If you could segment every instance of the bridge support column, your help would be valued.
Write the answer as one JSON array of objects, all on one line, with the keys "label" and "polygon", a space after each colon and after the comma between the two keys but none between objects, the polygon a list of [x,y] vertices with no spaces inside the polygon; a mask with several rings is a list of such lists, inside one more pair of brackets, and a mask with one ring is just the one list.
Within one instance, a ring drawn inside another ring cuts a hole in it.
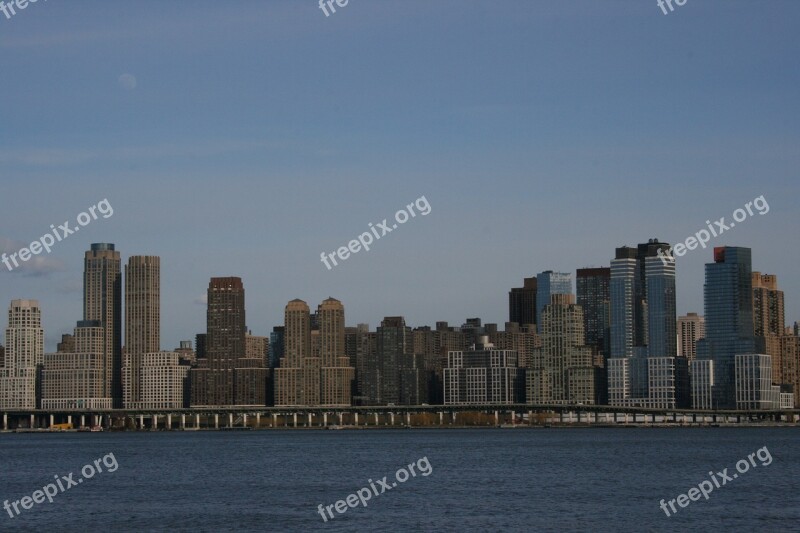
[{"label": "bridge support column", "polygon": [[562,409],[559,413],[559,419],[560,423],[563,423],[564,421],[564,414]]},{"label": "bridge support column", "polygon": [[277,426],[277,413],[272,413],[272,426],[273,428]]},{"label": "bridge support column", "polygon": [[243,427],[247,427],[247,414],[243,414]]},{"label": "bridge support column", "polygon": [[456,422],[456,418],[457,414],[456,411],[453,411],[452,414],[452,423],[454,426]]},{"label": "bridge support column", "polygon": [[256,427],[257,429],[260,428],[261,424],[260,419],[261,421],[261,415],[262,414],[258,413],[256,415]]},{"label": "bridge support column", "polygon": [[228,413],[228,427],[231,428],[233,427],[233,413]]},{"label": "bridge support column", "polygon": [[293,420],[294,426],[296,429],[297,425],[297,413],[294,413],[293,416]]},{"label": "bridge support column", "polygon": [[407,426],[411,426],[411,416],[410,412],[407,412],[406,415],[406,424]]},{"label": "bridge support column", "polygon": [[172,428],[172,415],[168,413],[167,418],[166,429],[169,430],[173,429]]},{"label": "bridge support column", "polygon": [[340,412],[338,414],[338,425],[341,426],[343,425],[343,414],[344,413]]},{"label": "bridge support column", "polygon": [[30,427],[31,429],[35,428],[35,415],[31,414],[30,417]]},{"label": "bridge support column", "polygon": [[378,426],[379,424],[379,415],[376,411],[375,416],[375,425]]},{"label": "bridge support column", "polygon": [[51,428],[54,424],[54,416],[55,415],[51,414],[49,416],[49,426],[47,427]]},{"label": "bridge support column", "polygon": [[311,427],[312,423],[312,413],[309,412],[307,417],[308,419],[308,427]]},{"label": "bridge support column", "polygon": [[83,427],[85,426],[85,415],[81,415],[80,418],[80,426]]},{"label": "bridge support column", "polygon": [[440,411],[439,414],[439,424],[440,426],[443,425],[443,412]]},{"label": "bridge support column", "polygon": [[355,426],[358,426],[358,412],[354,413],[354,420]]},{"label": "bridge support column", "polygon": [[158,429],[158,415],[152,415],[152,428],[150,428],[154,430]]},{"label": "bridge support column", "polygon": [[67,423],[71,425],[72,425],[72,415],[68,415],[67,418]]},{"label": "bridge support column", "polygon": [[198,430],[200,429],[200,416],[199,414],[195,414],[195,423],[194,427]]},{"label": "bridge support column", "polygon": [[214,425],[215,429],[219,429],[219,414],[214,414]]},{"label": "bridge support column", "polygon": [[393,426],[395,423],[395,417],[394,413],[390,413],[390,417],[391,425]]},{"label": "bridge support column", "polygon": [[326,427],[327,427],[328,423],[327,421],[328,419],[328,414],[327,412],[323,414],[323,426]]},{"label": "bridge support column", "polygon": [[181,414],[181,422],[180,426],[181,430],[185,430],[186,426],[186,416],[185,414]]},{"label": "bridge support column", "polygon": [[496,409],[494,412],[495,423],[495,427],[499,425],[499,413]]},{"label": "bridge support column", "polygon": [[3,430],[7,430],[8,428],[8,416],[5,412],[3,415]]}]

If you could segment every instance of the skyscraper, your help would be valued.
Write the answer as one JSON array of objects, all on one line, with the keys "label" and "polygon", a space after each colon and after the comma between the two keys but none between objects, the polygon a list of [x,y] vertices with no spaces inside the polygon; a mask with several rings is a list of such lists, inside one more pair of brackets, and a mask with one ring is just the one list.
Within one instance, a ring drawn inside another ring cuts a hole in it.
[{"label": "skyscraper", "polygon": [[758,353],[754,335],[751,253],[750,248],[732,247],[715,247],[714,252],[714,262],[705,265],[705,279],[704,290],[706,333],[705,338],[698,342],[698,360],[713,360],[713,370],[712,407],[716,409],[736,409],[735,377],[735,356]]},{"label": "skyscraper", "polygon": [[575,303],[575,296],[568,294],[556,294],[551,297],[551,303],[546,306],[541,316],[542,331],[541,335],[542,347],[534,351],[533,359],[526,375],[527,401],[532,404],[594,404],[596,400],[596,369],[593,364],[592,348],[585,344],[583,308]]},{"label": "skyscraper", "polygon": [[785,335],[784,296],[783,291],[779,290],[776,276],[757,272],[752,272],[753,300],[754,335],[763,343],[764,353],[771,357],[772,367],[771,379],[776,383],[785,383],[782,370],[783,366],[782,361],[781,337]]},{"label": "skyscraper", "polygon": [[696,357],[697,341],[705,337],[705,324],[704,317],[700,316],[693,312],[691,312],[686,315],[678,318],[678,355],[685,358],[689,361],[693,361]]},{"label": "skyscraper", "polygon": [[610,272],[610,346],[612,358],[632,357],[634,353],[634,347],[636,339],[635,311],[636,303],[636,293],[635,286],[636,282],[637,264],[635,250],[627,247],[617,248],[615,259],[611,261]]},{"label": "skyscraper", "polygon": [[444,398],[444,405],[509,404],[521,402],[524,379],[523,370],[517,365],[517,355],[515,351],[495,349],[486,336],[482,336],[477,339],[477,343],[466,350],[448,351],[446,366],[443,370]]},{"label": "skyscraper", "polygon": [[600,268],[588,268],[578,269],[576,273],[576,282],[577,304],[583,308],[584,318],[585,344],[593,347],[599,352],[608,357],[610,350],[610,268]]},{"label": "skyscraper", "polygon": [[84,308],[83,317],[84,321],[97,321],[104,332],[103,355],[104,366],[103,371],[104,386],[103,397],[111,397],[115,408],[122,408],[122,294],[120,254],[115,249],[114,244],[106,243],[93,243],[85,254],[84,263]]},{"label": "skyscraper", "polygon": [[403,393],[403,381],[404,373],[408,370],[413,369],[413,358],[414,350],[412,329],[406,325],[403,317],[396,316],[394,317],[385,317],[377,329],[377,344],[375,372],[369,379],[379,384],[380,395],[377,403],[381,405],[410,403]]},{"label": "skyscraper", "polygon": [[674,262],[663,262],[657,252],[670,248],[668,244],[651,238],[647,243],[639,244],[636,248],[624,247],[616,249],[615,259],[611,261],[610,301],[611,313],[611,358],[608,362],[608,380],[609,400],[612,405],[639,406],[657,408],[685,407],[689,403],[688,361],[677,358],[677,329]]},{"label": "skyscraper", "polygon": [[44,347],[44,335],[41,323],[41,310],[37,300],[12,300],[8,312],[8,326],[5,331],[6,350],[3,365],[0,369],[0,409],[32,410],[37,408],[37,366],[43,363]]},{"label": "skyscraper", "polygon": [[276,406],[314,406],[319,405],[319,392],[318,379],[320,364],[319,358],[311,358],[311,347],[310,312],[307,303],[298,299],[288,302],[285,308],[284,331],[284,355],[281,359],[279,367],[275,371],[274,390]]},{"label": "skyscraper", "polygon": [[514,322],[520,325],[535,324],[536,316],[537,278],[532,276],[531,278],[524,278],[524,282],[523,287],[517,288],[512,288],[509,293],[509,322]]},{"label": "skyscraper", "polygon": [[551,302],[551,296],[554,294],[572,294],[572,278],[570,273],[562,273],[550,271],[546,271],[537,274],[536,293],[536,321],[538,333],[541,333],[540,319],[541,313],[545,306]]},{"label": "skyscraper", "polygon": [[160,348],[160,258],[153,256],[131,256],[125,269],[125,345],[124,366],[127,370],[123,379],[124,407],[129,408],[142,402],[142,382],[141,371],[143,354],[159,352]]},{"label": "skyscraper", "polygon": [[647,288],[647,294],[648,356],[653,357],[677,357],[677,344],[675,274],[675,263],[669,261],[665,263],[658,257],[645,257],[645,284]]},{"label": "skyscraper", "polygon": [[345,316],[344,307],[340,301],[329,297],[320,304],[317,312],[320,340],[321,386],[320,397],[321,404],[325,406],[350,406],[352,401],[352,385],[355,375],[355,370],[350,364],[350,360],[345,351]]},{"label": "skyscraper", "polygon": [[208,289],[206,356],[205,368],[192,368],[192,405],[266,405],[268,372],[264,365],[263,357],[253,358],[246,358],[246,339],[245,294],[242,280],[237,277],[211,278]]}]

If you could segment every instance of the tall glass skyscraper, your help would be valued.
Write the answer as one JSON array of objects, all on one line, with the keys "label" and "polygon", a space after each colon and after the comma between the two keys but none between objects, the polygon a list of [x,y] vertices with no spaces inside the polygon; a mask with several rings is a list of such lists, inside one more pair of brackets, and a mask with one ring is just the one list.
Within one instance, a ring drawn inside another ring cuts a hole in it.
[{"label": "tall glass skyscraper", "polygon": [[750,248],[732,247],[716,247],[714,251],[714,262],[705,265],[705,282],[704,289],[706,332],[705,339],[698,341],[698,359],[709,359],[713,361],[714,373],[714,384],[712,392],[712,407],[716,409],[734,409],[736,405],[735,384],[735,354],[764,353],[757,349],[754,334],[751,252]]},{"label": "tall glass skyscraper", "polygon": [[664,264],[659,257],[648,257],[645,261],[645,277],[647,289],[648,357],[675,357],[677,353],[677,329],[675,279],[675,263],[668,261]]},{"label": "tall glass skyscraper", "polygon": [[616,250],[616,258],[611,261],[610,272],[610,302],[611,324],[610,328],[611,340],[611,358],[633,357],[634,352],[635,336],[635,284],[637,268],[636,249],[624,247]]},{"label": "tall glass skyscraper", "polygon": [[537,329],[540,334],[542,330],[540,319],[542,311],[546,305],[550,303],[550,297],[554,294],[573,294],[572,289],[572,277],[570,273],[562,273],[550,271],[546,271],[541,273],[537,274],[536,292],[536,319]]},{"label": "tall glass skyscraper", "polygon": [[577,304],[583,308],[584,314],[585,345],[593,346],[607,357],[609,353],[610,343],[610,333],[608,329],[610,324],[609,314],[610,302],[610,268],[583,268],[576,271],[576,282]]}]

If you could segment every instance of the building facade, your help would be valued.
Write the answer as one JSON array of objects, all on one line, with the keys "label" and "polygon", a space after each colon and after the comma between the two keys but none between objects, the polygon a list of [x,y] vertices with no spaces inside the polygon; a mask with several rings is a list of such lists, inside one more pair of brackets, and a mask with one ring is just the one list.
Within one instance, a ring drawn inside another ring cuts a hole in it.
[{"label": "building facade", "polygon": [[515,352],[507,350],[498,350],[488,341],[488,337],[482,337],[476,345],[469,350],[449,352],[444,370],[444,405],[512,404],[521,402],[524,375],[518,366]]},{"label": "building facade", "polygon": [[122,286],[120,254],[112,243],[93,243],[85,253],[84,262],[84,292],[83,321],[97,321],[104,332],[103,354],[104,360],[104,389],[102,397],[111,397],[115,408],[122,407],[123,392],[122,381]]},{"label": "building facade", "polygon": [[541,333],[540,317],[544,307],[550,303],[552,294],[572,294],[572,277],[570,273],[564,273],[549,271],[545,271],[537,274],[536,311],[536,317],[537,331]]},{"label": "building facade", "polygon": [[153,256],[134,256],[129,258],[125,271],[125,343],[123,359],[123,407],[130,408],[143,402],[142,394],[143,378],[139,371],[143,365],[142,357],[146,353],[152,353],[160,351],[160,258]]},{"label": "building facade", "polygon": [[37,367],[43,363],[44,355],[44,334],[41,324],[41,310],[37,300],[12,300],[8,310],[8,326],[5,331],[6,348],[0,373],[0,409],[12,409],[29,410],[36,409],[40,392],[37,382]]},{"label": "building facade", "polygon": [[678,356],[686,358],[690,362],[696,358],[697,350],[697,341],[705,337],[705,323],[704,318],[696,313],[691,312],[684,316],[679,317],[677,322],[678,336]]}]

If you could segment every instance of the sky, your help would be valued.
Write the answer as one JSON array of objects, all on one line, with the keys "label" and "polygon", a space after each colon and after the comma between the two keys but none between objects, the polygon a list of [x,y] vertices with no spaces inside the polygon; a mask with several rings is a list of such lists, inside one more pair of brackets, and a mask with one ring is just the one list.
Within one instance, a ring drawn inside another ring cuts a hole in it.
[{"label": "sky", "polygon": [[[680,242],[722,217],[763,195],[770,211],[751,216],[676,261],[678,313],[703,312],[703,265],[712,260],[712,246],[745,246],[753,249],[753,270],[775,274],[786,298],[786,323],[800,320],[798,169],[800,165],[800,38],[800,3],[793,1],[689,0],[665,16],[655,0],[554,2],[550,1],[352,0],[327,16],[314,0],[154,2],[38,1],[8,18],[0,14],[0,251],[11,254],[68,220],[73,228],[79,214],[106,199],[114,215],[100,216],[12,272],[0,264],[0,307],[19,297],[40,300],[48,352],[81,319],[83,254],[93,242],[113,242],[122,255],[161,256],[161,345],[167,350],[205,330],[205,293],[211,276],[241,276],[246,290],[247,325],[256,334],[265,335],[282,322],[285,303],[299,297],[313,308],[330,295],[344,302],[347,324],[368,323],[374,329],[384,316],[402,315],[414,327],[444,320],[459,326],[469,316],[501,324],[508,319],[508,290],[538,272],[608,265],[616,247],[648,241]],[[319,254],[332,253],[386,219],[390,229],[396,212],[423,197],[431,207],[328,270]]]}]

